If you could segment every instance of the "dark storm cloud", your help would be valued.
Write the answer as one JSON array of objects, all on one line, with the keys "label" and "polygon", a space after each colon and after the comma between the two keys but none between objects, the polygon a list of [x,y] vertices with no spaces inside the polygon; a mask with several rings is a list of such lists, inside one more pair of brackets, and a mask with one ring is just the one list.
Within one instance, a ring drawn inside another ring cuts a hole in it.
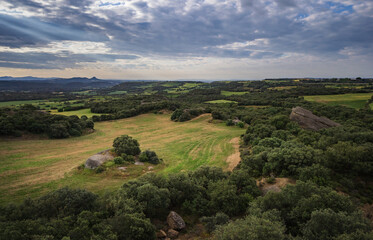
[{"label": "dark storm cloud", "polygon": [[52,41],[61,40],[90,41],[101,41],[107,39],[107,37],[98,35],[91,32],[86,32],[76,26],[62,25],[56,22],[45,22],[35,18],[17,17],[13,17],[9,15],[0,14],[0,46],[17,47],[32,45],[41,45]]},{"label": "dark storm cloud", "polygon": [[72,54],[68,52],[65,52],[61,54],[41,53],[34,53],[36,52],[26,53],[2,52],[0,55],[0,67],[4,67],[23,68],[27,66],[32,69],[57,69],[72,68],[80,66],[84,63],[89,63],[101,61],[106,62],[112,62],[118,59],[122,59],[131,60],[139,58],[134,55],[126,55],[104,54]]},{"label": "dark storm cloud", "polygon": [[[42,46],[52,41],[68,40],[102,42],[112,49],[112,53],[127,52],[144,56],[160,55],[169,57],[178,56],[199,56],[245,58],[278,58],[287,53],[294,53],[329,56],[336,58],[344,58],[340,53],[347,49],[356,49],[353,51],[367,57],[373,52],[373,1],[361,1],[352,5],[346,0],[340,2],[295,0],[262,1],[245,0],[235,1],[210,1],[196,0],[189,6],[187,1],[168,1],[166,5],[159,1],[117,1],[119,2],[84,0],[80,1],[66,0],[62,3],[44,4],[23,0],[8,0],[14,10],[27,9],[41,14],[34,17],[13,17],[11,13],[0,15],[0,45],[14,48],[31,45]],[[50,62],[63,61],[56,53],[42,57],[50,58]],[[73,65],[86,61],[83,57],[77,57]],[[111,61],[103,56],[97,55],[100,60]],[[254,42],[258,39],[267,39],[262,42]],[[87,59],[94,59],[90,55]]]}]

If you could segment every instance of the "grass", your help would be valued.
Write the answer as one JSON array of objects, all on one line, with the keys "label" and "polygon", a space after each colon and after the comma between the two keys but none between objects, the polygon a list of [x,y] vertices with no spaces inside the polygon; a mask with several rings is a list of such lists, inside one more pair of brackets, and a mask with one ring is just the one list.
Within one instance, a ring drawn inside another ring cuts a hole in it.
[{"label": "grass", "polygon": [[150,149],[155,151],[164,160],[163,164],[156,166],[154,170],[163,174],[195,169],[202,165],[208,165],[219,166],[227,169],[228,165],[226,161],[227,157],[234,153],[234,148],[230,141],[244,133],[244,129],[233,127],[227,127],[224,123],[216,124],[207,122],[211,119],[211,115],[203,115],[190,121],[180,123],[170,121],[170,114],[146,114],[136,117],[113,121],[99,122],[95,124],[96,131],[91,134],[74,138],[54,140],[47,139],[41,140],[12,140],[6,139],[0,140],[0,204],[12,202],[19,202],[28,197],[37,197],[50,191],[66,186],[78,188],[84,188],[99,193],[116,189],[129,179],[137,177],[147,171],[147,166],[130,166],[127,172],[113,171],[108,171],[98,174],[91,170],[78,170],[77,167],[84,163],[88,157],[100,151],[111,148],[113,140],[120,135],[127,134],[138,140],[142,150]]},{"label": "grass", "polygon": [[36,104],[43,101],[44,100],[26,100],[24,101],[14,101],[0,102],[0,107],[1,107],[18,106],[24,104]]},{"label": "grass", "polygon": [[41,110],[49,110],[52,108],[57,108],[69,106],[82,106],[82,103],[77,103],[76,104],[77,100],[72,100],[68,101],[58,100],[54,101],[48,100],[26,100],[24,101],[16,101],[0,102],[0,107],[12,107],[19,106],[25,104],[31,104],[35,106],[39,106]]},{"label": "grass", "polygon": [[126,91],[112,91],[114,92],[110,92],[109,95],[116,95],[125,94],[128,92]]},{"label": "grass", "polygon": [[51,113],[54,114],[58,114],[67,116],[76,115],[79,117],[83,116],[84,115],[88,117],[89,118],[95,115],[99,115],[101,114],[93,113],[92,113],[90,109],[79,109],[81,110],[69,111],[63,112],[59,112],[56,110],[52,110]]},{"label": "grass", "polygon": [[330,105],[341,105],[357,109],[364,108],[365,104],[366,104],[368,99],[372,97],[373,93],[353,93],[351,94],[327,95],[325,95],[304,96],[304,99],[308,101],[313,101]]},{"label": "grass", "polygon": [[248,92],[237,92],[225,91],[221,91],[221,95],[225,96],[240,95],[248,94]]},{"label": "grass", "polygon": [[236,101],[224,100],[214,100],[212,101],[208,101],[204,103],[207,103],[218,104],[233,103],[238,103]]},{"label": "grass", "polygon": [[277,87],[271,87],[267,89],[272,90],[279,90],[279,91],[283,90],[287,90],[292,89],[297,87],[295,86],[279,86]]}]

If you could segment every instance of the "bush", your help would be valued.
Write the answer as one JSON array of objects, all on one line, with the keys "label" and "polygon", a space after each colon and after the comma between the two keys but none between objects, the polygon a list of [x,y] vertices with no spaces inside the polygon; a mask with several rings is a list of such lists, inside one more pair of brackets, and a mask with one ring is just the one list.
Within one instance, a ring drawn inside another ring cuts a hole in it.
[{"label": "bush", "polygon": [[95,172],[97,173],[101,173],[105,171],[106,170],[105,167],[101,166],[100,166],[96,168]]},{"label": "bush", "polygon": [[226,123],[226,126],[233,126],[234,124],[232,119],[228,119]]},{"label": "bush", "polygon": [[139,160],[142,162],[148,162],[154,164],[159,164],[162,160],[161,158],[160,160],[154,151],[147,150],[143,152],[142,152],[139,157]]},{"label": "bush", "polygon": [[114,159],[114,163],[120,165],[118,164],[123,164],[124,163],[124,159],[121,157],[115,157]]},{"label": "bush", "polygon": [[122,154],[121,156],[122,158],[125,162],[134,163],[135,161],[134,156],[125,154]]},{"label": "bush", "polygon": [[178,120],[180,121],[178,122],[182,122],[187,121],[191,119],[192,119],[192,115],[187,111],[186,111],[182,114],[181,115]]},{"label": "bush", "polygon": [[117,155],[125,154],[129,155],[133,155],[133,156],[137,155],[141,152],[140,150],[138,141],[127,135],[123,135],[121,136],[116,138],[113,143],[114,150]]}]

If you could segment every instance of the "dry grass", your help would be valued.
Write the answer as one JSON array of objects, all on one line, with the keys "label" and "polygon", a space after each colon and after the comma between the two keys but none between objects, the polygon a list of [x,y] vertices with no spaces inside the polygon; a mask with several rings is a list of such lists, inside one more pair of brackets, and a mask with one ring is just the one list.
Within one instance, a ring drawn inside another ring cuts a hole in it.
[{"label": "dry grass", "polygon": [[127,179],[141,175],[145,170],[146,166],[138,166],[129,168],[129,172],[125,174],[117,174],[108,173],[96,174],[90,170],[78,171],[77,167],[85,162],[88,157],[100,151],[111,148],[114,138],[124,134],[130,135],[139,141],[142,150],[149,149],[156,151],[159,156],[164,159],[164,164],[155,167],[154,171],[165,173],[187,170],[192,170],[204,164],[218,166],[228,169],[227,157],[237,151],[235,143],[230,143],[230,139],[235,139],[245,131],[237,127],[227,127],[223,123],[217,124],[209,123],[210,115],[204,115],[188,122],[178,123],[170,121],[170,114],[146,114],[139,116],[121,120],[96,123],[94,133],[85,136],[74,138],[55,140],[46,139],[0,140],[0,203],[23,200],[27,196],[36,197],[46,192],[65,186],[86,188],[95,192],[99,192],[117,188]]}]

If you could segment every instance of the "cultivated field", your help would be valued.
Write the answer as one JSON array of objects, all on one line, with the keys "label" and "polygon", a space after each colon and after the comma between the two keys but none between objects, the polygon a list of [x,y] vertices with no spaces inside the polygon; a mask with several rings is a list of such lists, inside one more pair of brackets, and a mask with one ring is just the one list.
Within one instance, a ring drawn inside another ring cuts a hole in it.
[{"label": "cultivated field", "polygon": [[56,140],[45,139],[21,140],[0,140],[0,203],[4,204],[10,201],[20,201],[27,197],[35,197],[52,190],[65,186],[85,188],[98,193],[117,188],[126,180],[137,176],[147,171],[147,166],[131,166],[128,171],[124,173],[112,171],[97,174],[90,170],[77,170],[78,166],[84,163],[89,156],[102,150],[110,148],[114,138],[123,134],[128,134],[139,140],[142,150],[149,149],[156,151],[159,156],[164,159],[164,164],[159,165],[153,170],[165,173],[170,173],[194,169],[204,164],[224,167],[228,169],[229,165],[226,161],[237,149],[237,143],[231,139],[239,137],[245,130],[237,127],[227,127],[223,123],[217,124],[209,123],[210,115],[203,115],[191,121],[180,123],[170,121],[170,114],[146,114],[136,117],[114,121],[100,122],[95,125],[96,131],[91,134],[75,138]]},{"label": "cultivated field", "polygon": [[341,105],[349,107],[358,109],[363,108],[367,102],[367,100],[371,98],[373,94],[373,93],[352,93],[354,94],[350,94],[328,95],[320,95],[308,96],[304,96],[304,99],[308,101],[315,101],[320,103],[324,103],[330,105]]}]

